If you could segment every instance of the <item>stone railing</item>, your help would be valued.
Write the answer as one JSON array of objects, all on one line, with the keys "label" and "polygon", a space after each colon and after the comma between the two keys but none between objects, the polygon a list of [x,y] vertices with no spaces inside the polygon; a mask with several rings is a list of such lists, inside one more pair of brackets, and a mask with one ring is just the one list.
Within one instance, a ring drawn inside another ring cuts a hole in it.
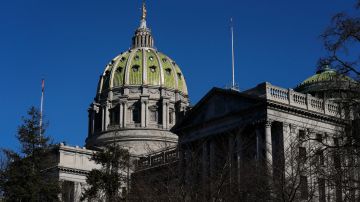
[{"label": "stone railing", "polygon": [[152,153],[147,156],[143,157],[140,157],[137,161],[136,159],[135,168],[137,170],[141,170],[166,164],[176,161],[179,159],[179,156],[177,148],[173,147],[174,148],[169,148],[161,151]]},{"label": "stone railing", "polygon": [[317,98],[309,94],[304,94],[297,92],[292,89],[287,89],[274,86],[269,83],[266,83],[266,99],[297,107],[311,111],[341,118],[341,109],[339,104],[330,101]]}]

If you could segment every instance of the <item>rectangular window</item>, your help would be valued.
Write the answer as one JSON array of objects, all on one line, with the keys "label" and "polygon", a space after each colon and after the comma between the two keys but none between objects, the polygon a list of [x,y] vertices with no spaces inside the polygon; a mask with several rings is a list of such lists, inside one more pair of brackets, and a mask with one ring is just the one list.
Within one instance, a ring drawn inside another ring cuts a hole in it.
[{"label": "rectangular window", "polygon": [[321,143],[322,141],[322,134],[316,134],[316,140]]},{"label": "rectangular window", "polygon": [[301,141],[305,140],[306,136],[306,134],[305,130],[299,130],[299,140]]},{"label": "rectangular window", "polygon": [[306,156],[307,156],[306,152],[306,148],[304,147],[299,147],[299,163],[305,163],[306,161]]},{"label": "rectangular window", "polygon": [[319,202],[326,202],[325,187],[325,179],[319,178],[318,180],[319,198]]},{"label": "rectangular window", "polygon": [[300,198],[304,200],[307,200],[308,198],[308,186],[307,177],[305,176],[300,176],[300,182],[299,186],[300,190]]},{"label": "rectangular window", "polygon": [[324,155],[323,150],[318,150],[320,151],[317,151],[318,158],[318,162],[320,166],[323,166],[325,163],[325,159]]},{"label": "rectangular window", "polygon": [[157,122],[157,111],[155,110],[150,110],[150,121],[153,122]]}]

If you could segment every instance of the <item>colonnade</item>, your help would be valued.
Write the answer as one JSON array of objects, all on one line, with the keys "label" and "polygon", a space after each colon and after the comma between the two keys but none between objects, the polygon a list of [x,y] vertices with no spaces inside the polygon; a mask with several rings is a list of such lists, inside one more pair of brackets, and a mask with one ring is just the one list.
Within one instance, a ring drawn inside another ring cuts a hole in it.
[{"label": "colonnade", "polygon": [[[89,137],[96,132],[96,127],[100,127],[96,124],[100,124],[101,127],[101,131],[107,131],[110,123],[110,111],[115,107],[119,107],[118,114],[118,121],[117,125],[121,128],[130,127],[127,125],[133,123],[130,116],[132,110],[128,108],[135,103],[130,102],[126,99],[121,99],[121,97],[117,105],[113,107],[110,102],[106,102],[102,105],[92,104],[88,110],[89,116]],[[170,122],[170,115],[173,121],[177,117],[173,114],[170,114],[170,100],[167,98],[163,98],[161,102],[161,113],[158,112],[158,116],[161,116],[162,123],[162,129],[169,129],[171,124],[175,124]],[[144,128],[149,127],[150,122],[149,119],[150,114],[149,107],[149,98],[145,96],[140,98],[140,127]],[[98,116],[101,115],[101,123],[96,123],[96,116]]]},{"label": "colonnade", "polygon": [[[250,128],[238,128],[237,130],[229,131],[219,134],[210,136],[193,144],[201,144],[201,148],[200,155],[201,159],[197,159],[202,164],[199,166],[201,175],[201,181],[204,192],[209,193],[213,193],[216,185],[214,180],[220,172],[225,172],[219,168],[227,168],[227,176],[229,177],[227,181],[231,184],[238,186],[239,192],[242,181],[242,170],[244,165],[248,164],[248,159],[244,159],[245,154],[249,148],[246,144],[244,138],[256,138],[255,143],[252,147],[255,152],[253,159],[256,163],[254,171],[259,167],[265,169],[261,169],[270,181],[269,184],[272,185],[272,179],[277,176],[285,174],[285,159],[284,155],[285,151],[297,135],[294,126],[287,123],[277,122],[272,120],[268,120],[261,123],[254,124]],[[189,187],[194,181],[191,174],[194,170],[194,161],[198,161],[192,155],[191,146],[182,145],[183,154],[180,155],[180,161],[184,164],[183,169],[185,169],[184,176],[185,182]],[[223,148],[227,148],[226,153],[220,153],[217,145],[221,144]],[[248,133],[254,134],[245,136]]]}]

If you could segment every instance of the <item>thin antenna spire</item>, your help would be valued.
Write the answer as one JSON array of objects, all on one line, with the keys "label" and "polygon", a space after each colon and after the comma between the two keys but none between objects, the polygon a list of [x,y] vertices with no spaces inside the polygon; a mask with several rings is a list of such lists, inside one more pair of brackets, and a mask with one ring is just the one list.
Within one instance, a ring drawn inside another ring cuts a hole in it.
[{"label": "thin antenna spire", "polygon": [[43,108],[44,92],[45,82],[43,78],[42,80],[41,86],[42,88],[41,100],[40,107],[40,121],[39,125],[40,129],[39,135],[41,139],[42,134],[42,130],[43,114]]},{"label": "thin antenna spire", "polygon": [[142,20],[146,20],[147,12],[146,7],[145,0],[143,0],[142,3]]},{"label": "thin antenna spire", "polygon": [[235,78],[234,74],[235,76],[234,68],[235,64],[234,59],[234,43],[233,28],[233,20],[231,17],[230,21],[231,25],[230,23],[231,35],[231,40],[232,56],[232,82],[231,89],[237,89],[236,86],[235,82]]}]

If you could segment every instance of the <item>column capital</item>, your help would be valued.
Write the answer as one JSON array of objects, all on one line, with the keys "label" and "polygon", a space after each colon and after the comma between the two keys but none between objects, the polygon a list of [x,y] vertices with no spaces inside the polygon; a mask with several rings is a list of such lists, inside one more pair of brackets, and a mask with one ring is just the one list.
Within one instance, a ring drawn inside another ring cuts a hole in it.
[{"label": "column capital", "polygon": [[127,104],[128,101],[126,100],[119,100],[119,104]]},{"label": "column capital", "polygon": [[268,119],[264,121],[265,126],[266,128],[270,128],[272,125],[272,124],[274,121],[270,119]]},{"label": "column capital", "polygon": [[298,127],[298,126],[294,124],[290,124],[290,129],[292,133],[294,133]]}]

